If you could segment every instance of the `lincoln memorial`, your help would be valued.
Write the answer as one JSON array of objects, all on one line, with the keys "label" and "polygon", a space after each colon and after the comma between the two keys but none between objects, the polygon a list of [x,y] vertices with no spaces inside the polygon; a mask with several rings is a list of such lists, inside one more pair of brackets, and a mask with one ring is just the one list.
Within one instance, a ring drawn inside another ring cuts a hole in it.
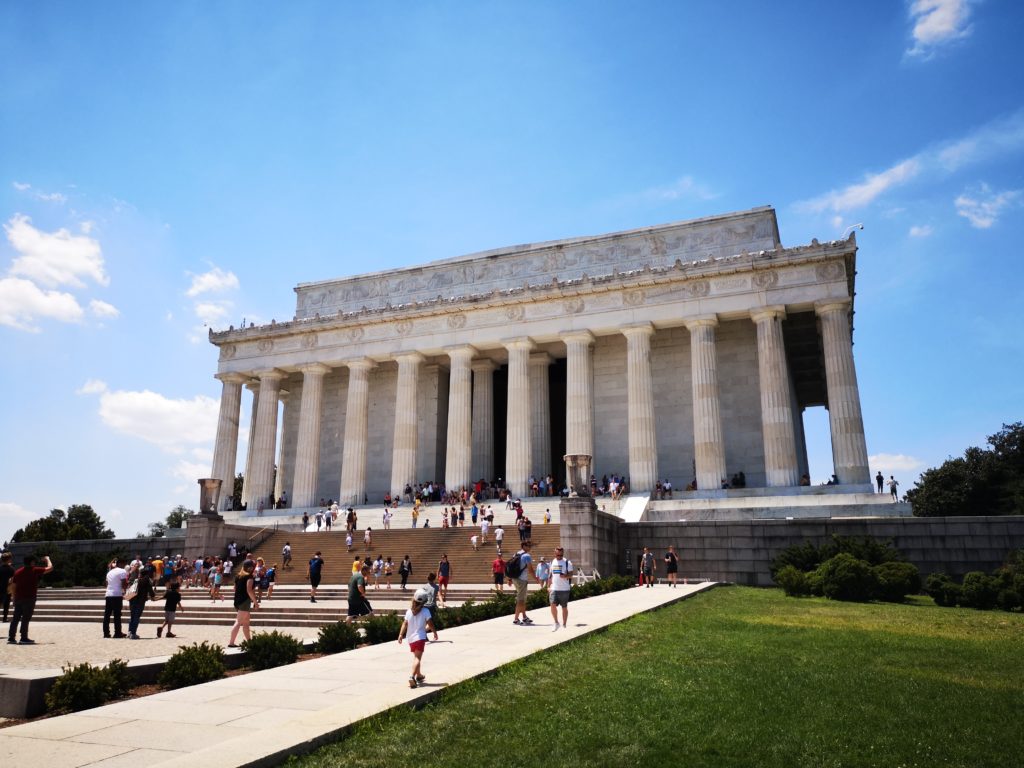
[{"label": "lincoln memorial", "polygon": [[[385,495],[429,480],[451,489],[497,478],[516,495],[527,496],[529,478],[550,475],[565,484],[564,454],[592,455],[592,473],[626,477],[632,494],[646,494],[668,479],[677,497],[702,499],[801,495],[801,478],[809,473],[803,426],[805,408],[828,407],[837,491],[864,498],[871,484],[852,343],[856,237],[783,248],[774,208],[761,208],[627,231],[509,247],[408,267],[297,285],[295,316],[289,321],[211,332],[210,341],[220,349],[217,377],[223,385],[211,478],[223,480],[222,508],[229,495],[238,461],[239,425],[244,389],[252,393],[243,500],[250,511],[286,493],[291,509],[315,506],[322,497],[346,504],[380,503]],[[742,471],[746,489],[722,491],[722,484]]]}]

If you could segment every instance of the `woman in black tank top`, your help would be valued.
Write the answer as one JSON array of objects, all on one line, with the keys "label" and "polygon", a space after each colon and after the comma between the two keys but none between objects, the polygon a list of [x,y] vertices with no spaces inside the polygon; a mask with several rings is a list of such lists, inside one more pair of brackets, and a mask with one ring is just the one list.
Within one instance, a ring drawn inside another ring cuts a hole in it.
[{"label": "woman in black tank top", "polygon": [[235,622],[231,630],[228,648],[237,647],[235,641],[240,629],[245,640],[250,640],[250,611],[254,608],[259,609],[259,604],[256,598],[253,571],[255,564],[250,560],[245,560],[235,580],[234,603],[237,613]]}]

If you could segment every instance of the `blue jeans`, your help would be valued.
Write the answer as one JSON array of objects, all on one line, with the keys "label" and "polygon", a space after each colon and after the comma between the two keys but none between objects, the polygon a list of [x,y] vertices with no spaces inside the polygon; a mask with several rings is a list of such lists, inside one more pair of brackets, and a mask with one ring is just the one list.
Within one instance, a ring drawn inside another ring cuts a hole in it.
[{"label": "blue jeans", "polygon": [[128,628],[129,635],[137,634],[137,630],[145,607],[145,599],[140,599],[129,602],[130,614],[130,618]]}]

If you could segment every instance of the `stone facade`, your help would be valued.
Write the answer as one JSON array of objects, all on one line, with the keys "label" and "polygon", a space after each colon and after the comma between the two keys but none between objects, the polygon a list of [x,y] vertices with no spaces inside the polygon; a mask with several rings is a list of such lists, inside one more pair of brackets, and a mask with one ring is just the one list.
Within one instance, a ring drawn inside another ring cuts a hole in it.
[{"label": "stone facade", "polygon": [[331,497],[347,503],[377,502],[409,482],[434,481],[458,486],[479,479],[503,478],[514,494],[525,495],[529,476],[565,476],[559,462],[566,451],[592,454],[595,475],[627,475],[634,491],[646,492],[666,478],[679,490],[696,477],[701,490],[717,490],[722,480],[742,470],[750,487],[793,488],[807,465],[801,415],[806,406],[832,405],[832,435],[840,484],[852,491],[871,490],[850,337],[856,238],[784,249],[772,208],[760,209],[607,235],[508,248],[409,268],[297,286],[297,314],[292,321],[210,333],[220,353],[217,375],[224,385],[212,476],[229,481],[236,462],[241,402],[253,412],[244,496],[250,510],[283,492],[300,507]]}]

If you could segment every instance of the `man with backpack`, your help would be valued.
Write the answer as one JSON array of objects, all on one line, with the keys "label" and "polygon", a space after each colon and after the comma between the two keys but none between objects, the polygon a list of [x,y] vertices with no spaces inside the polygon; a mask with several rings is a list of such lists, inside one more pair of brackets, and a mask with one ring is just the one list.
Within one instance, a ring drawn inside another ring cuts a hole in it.
[{"label": "man with backpack", "polygon": [[505,575],[511,585],[515,587],[516,600],[515,613],[513,624],[518,625],[530,625],[534,622],[526,615],[527,590],[530,579],[535,577],[535,571],[530,552],[532,548],[532,541],[523,541],[519,550],[505,565]]}]

